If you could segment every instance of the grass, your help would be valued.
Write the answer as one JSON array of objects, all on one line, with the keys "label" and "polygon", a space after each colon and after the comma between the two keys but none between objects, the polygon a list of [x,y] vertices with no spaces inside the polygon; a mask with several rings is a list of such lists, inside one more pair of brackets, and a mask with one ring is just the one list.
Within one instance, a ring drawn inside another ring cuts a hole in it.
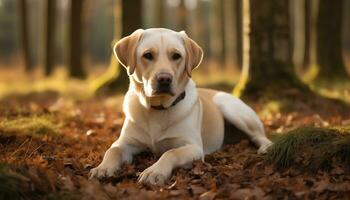
[{"label": "grass", "polygon": [[54,122],[53,116],[49,115],[40,115],[42,116],[19,117],[12,119],[5,119],[0,122],[0,133],[5,134],[17,134],[35,136],[41,136],[48,135],[52,136],[57,135],[58,130],[60,126],[60,125]]},{"label": "grass", "polygon": [[266,160],[278,168],[287,168],[293,165],[303,166],[312,170],[322,169],[327,170],[331,169],[334,162],[349,165],[350,163],[350,132],[345,129],[340,130],[339,128],[326,128],[304,127],[302,128],[298,128],[275,138],[274,144],[266,156]]},{"label": "grass", "polygon": [[4,165],[0,165],[0,199],[20,199],[20,191],[19,182],[17,178],[9,173],[9,169],[5,166]]}]

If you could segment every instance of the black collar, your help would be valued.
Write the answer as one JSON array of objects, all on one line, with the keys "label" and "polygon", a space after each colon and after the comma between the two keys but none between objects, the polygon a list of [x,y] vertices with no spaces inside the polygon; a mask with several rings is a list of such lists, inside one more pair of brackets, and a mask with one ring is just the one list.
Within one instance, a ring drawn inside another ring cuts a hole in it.
[{"label": "black collar", "polygon": [[175,100],[171,105],[170,107],[166,108],[162,105],[156,106],[152,106],[150,107],[156,110],[165,110],[176,105],[178,103],[185,98],[186,94],[185,91],[181,93]]}]

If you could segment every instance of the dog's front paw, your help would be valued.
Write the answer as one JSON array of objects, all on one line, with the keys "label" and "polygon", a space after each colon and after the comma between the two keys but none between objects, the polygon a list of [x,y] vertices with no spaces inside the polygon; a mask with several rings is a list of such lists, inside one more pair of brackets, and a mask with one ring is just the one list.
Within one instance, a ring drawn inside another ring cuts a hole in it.
[{"label": "dog's front paw", "polygon": [[113,176],[115,172],[119,169],[118,165],[114,164],[107,164],[101,163],[99,166],[90,170],[90,179],[96,178],[99,179],[107,177],[109,177]]},{"label": "dog's front paw", "polygon": [[259,154],[266,154],[268,150],[273,144],[270,140],[267,140],[264,144],[260,146],[257,152]]},{"label": "dog's front paw", "polygon": [[139,176],[138,180],[140,183],[144,183],[148,184],[157,185],[159,186],[164,185],[164,184],[170,176],[171,174],[171,170],[169,170],[165,167],[161,167],[156,163],[150,167],[144,170]]}]

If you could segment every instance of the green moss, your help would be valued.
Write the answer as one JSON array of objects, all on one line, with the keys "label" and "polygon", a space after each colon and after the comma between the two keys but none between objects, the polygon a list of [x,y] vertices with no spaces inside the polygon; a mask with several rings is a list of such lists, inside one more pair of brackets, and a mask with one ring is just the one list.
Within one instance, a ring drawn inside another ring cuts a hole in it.
[{"label": "green moss", "polygon": [[339,128],[325,128],[305,127],[303,128],[295,129],[274,139],[274,144],[266,156],[266,160],[279,168],[287,168],[294,164],[312,169],[330,169],[334,160],[345,164],[350,163],[350,132],[339,131]]},{"label": "green moss", "polygon": [[58,130],[60,126],[59,124],[55,123],[53,117],[50,115],[42,115],[42,116],[20,117],[19,117],[12,119],[6,119],[0,122],[0,133],[5,134],[18,134],[35,136],[52,135],[56,135]]},{"label": "green moss", "polygon": [[19,188],[21,187],[18,187],[19,183],[18,179],[10,174],[7,167],[3,165],[0,165],[0,199],[20,199],[20,193]]},{"label": "green moss", "polygon": [[332,146],[336,147],[333,150],[332,155],[336,156],[337,157],[343,162],[350,163],[350,136],[346,136],[333,142]]}]

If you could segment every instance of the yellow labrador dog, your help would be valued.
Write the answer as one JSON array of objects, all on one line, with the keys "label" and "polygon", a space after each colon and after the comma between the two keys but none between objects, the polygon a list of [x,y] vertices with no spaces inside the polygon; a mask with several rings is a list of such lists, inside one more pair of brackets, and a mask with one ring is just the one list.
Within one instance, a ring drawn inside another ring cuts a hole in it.
[{"label": "yellow labrador dog", "polygon": [[154,28],[145,30],[140,29],[119,41],[114,47],[115,54],[120,63],[127,69],[130,79],[130,87],[124,98],[123,110],[126,116],[119,139],[114,142],[105,154],[102,162],[95,168],[91,170],[91,178],[99,178],[112,176],[120,168],[123,163],[131,163],[133,155],[149,149],[156,154],[161,155],[158,161],[142,172],[139,176],[139,182],[161,185],[169,178],[174,168],[187,165],[198,159],[203,159],[205,155],[220,149],[224,139],[224,119],[248,135],[251,140],[258,146],[258,153],[265,153],[267,149],[272,143],[265,135],[263,125],[254,111],[240,100],[227,93],[208,89],[197,89],[195,84],[191,77],[192,70],[200,65],[203,57],[203,50],[182,31],[178,32],[160,28]]}]

